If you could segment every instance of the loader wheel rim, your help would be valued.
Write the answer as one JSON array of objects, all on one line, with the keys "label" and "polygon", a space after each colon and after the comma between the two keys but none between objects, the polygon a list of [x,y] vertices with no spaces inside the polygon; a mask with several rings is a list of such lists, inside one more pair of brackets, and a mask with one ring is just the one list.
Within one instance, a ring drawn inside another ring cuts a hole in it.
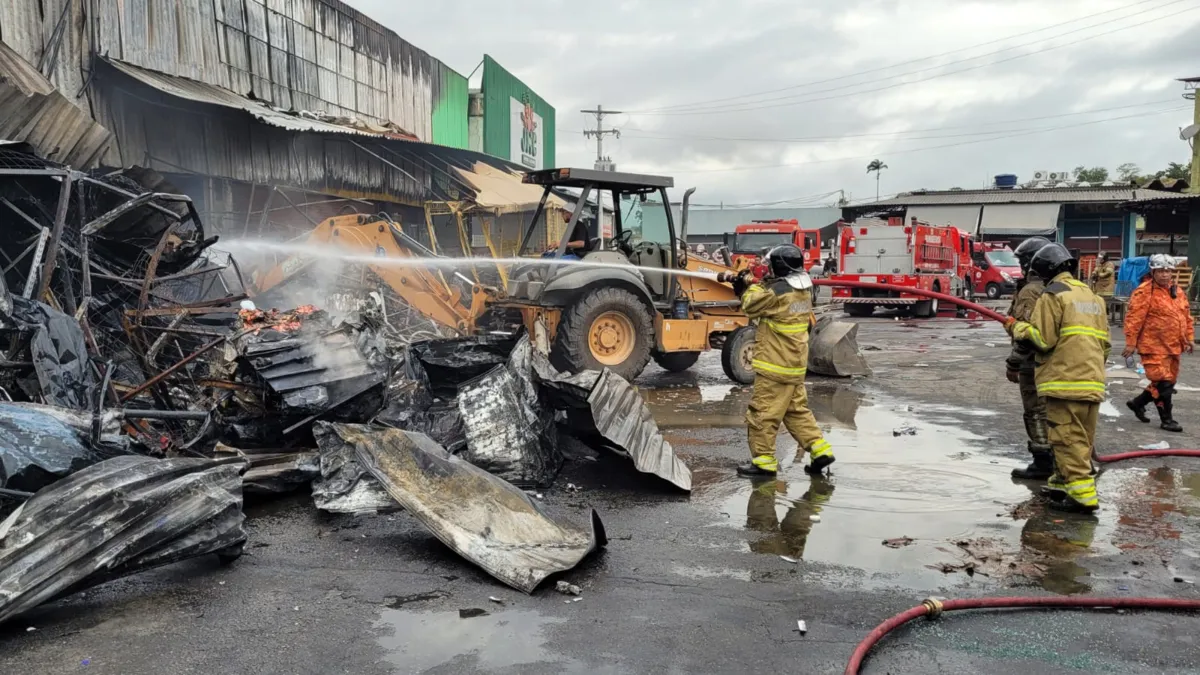
[{"label": "loader wheel rim", "polygon": [[598,316],[592,323],[589,333],[588,343],[591,354],[600,364],[611,367],[621,365],[633,352],[636,340],[633,323],[623,312],[609,311]]}]

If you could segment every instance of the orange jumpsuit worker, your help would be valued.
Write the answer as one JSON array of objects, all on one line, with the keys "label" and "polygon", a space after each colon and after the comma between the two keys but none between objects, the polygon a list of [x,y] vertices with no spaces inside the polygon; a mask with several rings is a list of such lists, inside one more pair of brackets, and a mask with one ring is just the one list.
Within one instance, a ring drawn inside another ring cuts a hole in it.
[{"label": "orange jumpsuit worker", "polygon": [[1128,358],[1136,351],[1140,355],[1149,384],[1144,391],[1126,404],[1142,423],[1150,423],[1145,407],[1153,401],[1158,409],[1162,430],[1182,433],[1182,427],[1173,418],[1173,396],[1180,368],[1180,357],[1183,352],[1192,353],[1194,342],[1194,326],[1186,294],[1175,285],[1173,280],[1175,265],[1172,258],[1161,253],[1150,257],[1151,274],[1133,293],[1130,299],[1125,323],[1126,345],[1123,355]]},{"label": "orange jumpsuit worker", "polygon": [[1037,301],[1029,322],[1010,317],[1004,325],[1015,340],[1026,341],[1037,351],[1035,377],[1038,394],[1045,398],[1048,436],[1054,455],[1054,474],[1048,478],[1046,489],[1052,499],[1051,508],[1088,513],[1100,508],[1091,461],[1100,404],[1105,398],[1105,362],[1111,348],[1104,301],[1071,274],[1076,262],[1061,244],[1051,244],[1040,249],[1029,262],[1032,271],[1047,282],[1045,290]]},{"label": "orange jumpsuit worker", "polygon": [[746,415],[751,461],[738,467],[738,474],[749,477],[772,477],[777,474],[778,464],[775,454],[776,433],[781,422],[799,445],[800,452],[808,451],[812,462],[804,468],[807,473],[818,474],[834,461],[831,445],[823,436],[809,407],[804,383],[807,366],[810,328],[816,323],[812,308],[812,281],[805,271],[803,253],[794,244],[771,248],[763,258],[768,270],[768,278],[747,287],[745,272],[734,279],[734,289],[741,297],[743,311],[757,326],[752,364],[755,375],[752,399]]}]

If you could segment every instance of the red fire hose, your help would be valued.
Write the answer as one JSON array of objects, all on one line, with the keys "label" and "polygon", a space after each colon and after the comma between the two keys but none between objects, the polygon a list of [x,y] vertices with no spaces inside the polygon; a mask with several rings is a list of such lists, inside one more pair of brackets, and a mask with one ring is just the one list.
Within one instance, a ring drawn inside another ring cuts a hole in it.
[{"label": "red fire hose", "polygon": [[[868,634],[857,646],[845,670],[845,675],[857,675],[864,659],[872,647],[892,630],[920,616],[938,617],[942,612],[965,609],[989,609],[1043,607],[1068,608],[1092,607],[1167,610],[1200,610],[1200,600],[1152,598],[1020,597],[1002,597],[941,601],[931,599],[918,606],[896,615],[881,624]],[[944,301],[973,310],[986,317],[1001,323],[1008,319],[1004,315],[956,296],[922,289],[875,283],[825,279],[813,280],[816,285],[899,292]],[[1168,456],[1200,457],[1200,450],[1180,449],[1140,450],[1095,457],[1097,461],[1105,463],[1145,457]]]},{"label": "red fire hose", "polygon": [[814,279],[813,283],[818,286],[829,286],[870,290],[899,292],[948,302],[973,310],[988,318],[1004,324],[1007,317],[993,310],[959,297],[939,292],[916,288],[896,286],[889,284],[828,279]]},{"label": "red fire hose", "polygon": [[927,616],[931,619],[937,618],[943,611],[970,609],[996,609],[1041,607],[1064,608],[1098,608],[1200,611],[1200,600],[1168,599],[1162,598],[1102,597],[1095,598],[1081,597],[1040,597],[1007,597],[947,600],[928,599],[918,606],[893,616],[870,632],[857,646],[844,671],[845,675],[857,675],[863,661],[872,647],[893,629],[921,616]]}]

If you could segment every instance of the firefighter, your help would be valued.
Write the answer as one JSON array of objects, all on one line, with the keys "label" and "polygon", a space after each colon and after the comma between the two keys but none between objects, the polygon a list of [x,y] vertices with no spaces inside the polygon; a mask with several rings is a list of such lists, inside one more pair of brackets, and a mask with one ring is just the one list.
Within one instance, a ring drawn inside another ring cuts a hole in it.
[{"label": "firefighter", "polygon": [[1058,243],[1041,247],[1030,262],[1032,271],[1048,283],[1028,322],[1009,317],[1004,326],[1015,339],[1027,341],[1037,351],[1035,377],[1038,393],[1045,398],[1049,441],[1053,448],[1055,470],[1047,482],[1047,491],[1056,509],[1088,513],[1094,512],[1099,506],[1091,460],[1099,407],[1105,396],[1105,363],[1110,347],[1104,301],[1071,273],[1075,263],[1070,253]]},{"label": "firefighter", "polygon": [[738,467],[738,474],[749,477],[774,477],[778,470],[775,448],[776,434],[781,422],[799,445],[800,452],[809,451],[811,463],[804,468],[807,473],[818,474],[834,461],[831,445],[823,436],[809,407],[804,383],[808,358],[809,332],[815,322],[812,306],[812,280],[805,271],[803,253],[795,245],[781,245],[768,250],[763,259],[767,271],[766,278],[749,286],[747,281],[748,273],[744,272],[733,279],[734,290],[741,297],[742,309],[757,325],[752,364],[755,374],[752,399],[746,415],[751,461]]},{"label": "firefighter", "polygon": [[[1035,378],[1035,351],[1026,342],[1014,339],[1009,357],[1006,361],[1006,376],[1009,381],[1018,384],[1023,408],[1023,419],[1028,438],[1027,447],[1033,458],[1027,467],[1014,469],[1011,476],[1022,479],[1045,480],[1053,473],[1053,456],[1047,433],[1045,399],[1038,394]],[[1045,282],[1030,269],[1031,258],[1041,249],[1051,243],[1043,237],[1032,237],[1022,242],[1014,252],[1020,264],[1024,278],[1009,308],[1008,315],[1019,321],[1030,321],[1035,305],[1045,288]]]},{"label": "firefighter", "polygon": [[1091,276],[1093,284],[1093,291],[1106,301],[1106,308],[1111,308],[1116,282],[1116,274],[1114,266],[1105,252],[1098,254],[1096,266]]},{"label": "firefighter", "polygon": [[1162,430],[1181,433],[1182,427],[1173,418],[1173,395],[1180,368],[1180,357],[1183,352],[1192,353],[1194,342],[1194,326],[1187,297],[1174,283],[1174,260],[1167,255],[1155,254],[1150,257],[1150,274],[1131,295],[1124,325],[1126,344],[1123,354],[1127,359],[1136,351],[1140,355],[1149,384],[1144,391],[1126,404],[1142,423],[1151,422],[1145,411],[1147,404],[1154,402],[1158,410]]}]

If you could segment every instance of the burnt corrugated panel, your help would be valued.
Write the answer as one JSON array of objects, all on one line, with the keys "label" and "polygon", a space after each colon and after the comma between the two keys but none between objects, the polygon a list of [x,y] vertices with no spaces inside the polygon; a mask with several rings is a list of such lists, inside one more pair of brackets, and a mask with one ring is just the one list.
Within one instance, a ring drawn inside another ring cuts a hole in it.
[{"label": "burnt corrugated panel", "polygon": [[109,131],[91,119],[89,115],[71,103],[37,72],[35,67],[4,43],[0,41],[0,139],[28,142],[43,156],[50,160],[80,168],[92,168],[112,137]]},{"label": "burnt corrugated panel", "polygon": [[0,40],[8,44],[11,49],[31,63],[36,64],[40,60],[43,49],[42,33],[43,15],[40,2],[6,0],[0,3]]}]

